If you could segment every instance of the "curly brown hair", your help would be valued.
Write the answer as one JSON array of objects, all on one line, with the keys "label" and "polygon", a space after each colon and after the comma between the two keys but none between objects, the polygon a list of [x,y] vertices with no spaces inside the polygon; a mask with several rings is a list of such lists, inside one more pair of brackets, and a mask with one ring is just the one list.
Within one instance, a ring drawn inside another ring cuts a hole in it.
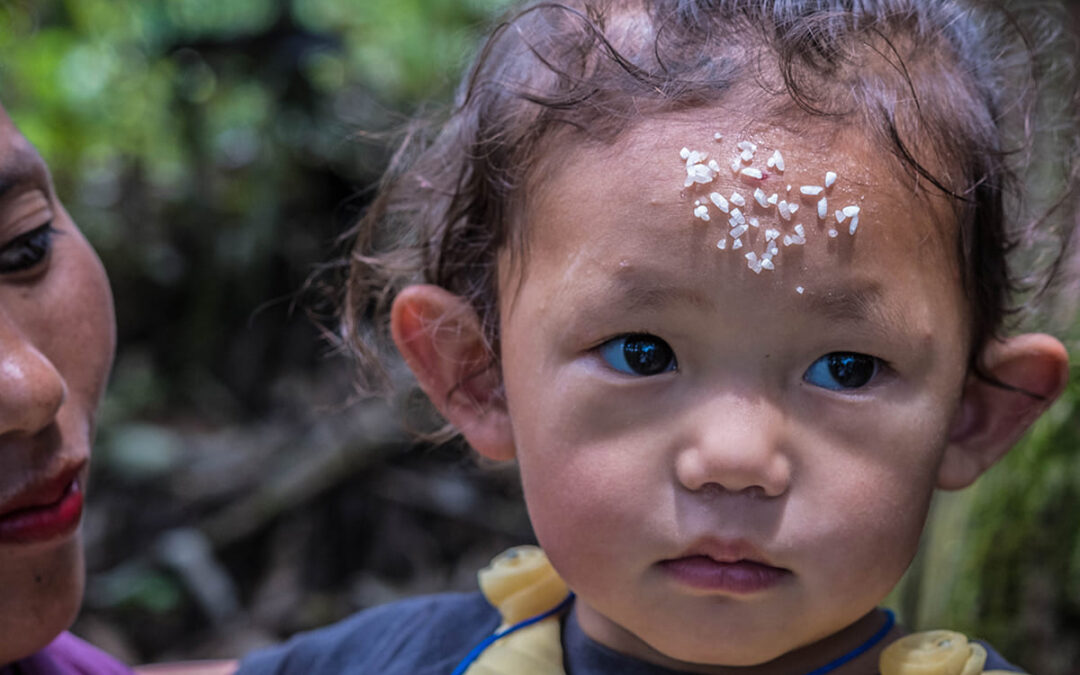
[{"label": "curly brown hair", "polygon": [[339,302],[340,338],[358,359],[361,393],[375,393],[387,383],[383,358],[389,307],[400,288],[416,283],[433,283],[467,299],[479,315],[497,367],[499,350],[496,260],[505,249],[516,262],[527,258],[523,222],[529,193],[550,166],[552,148],[583,141],[610,143],[640,120],[668,112],[708,107],[739,86],[741,97],[748,85],[760,114],[790,115],[794,109],[813,117],[864,125],[916,191],[937,191],[950,197],[956,216],[955,247],[971,317],[971,369],[979,374],[978,355],[987,341],[1003,335],[1017,309],[1059,284],[1076,219],[1078,130],[1074,53],[1061,3],[1008,7],[981,0],[570,0],[566,2],[533,2],[513,12],[490,32],[460,87],[453,109],[440,120],[419,120],[408,129],[368,211],[350,233],[349,275]]}]

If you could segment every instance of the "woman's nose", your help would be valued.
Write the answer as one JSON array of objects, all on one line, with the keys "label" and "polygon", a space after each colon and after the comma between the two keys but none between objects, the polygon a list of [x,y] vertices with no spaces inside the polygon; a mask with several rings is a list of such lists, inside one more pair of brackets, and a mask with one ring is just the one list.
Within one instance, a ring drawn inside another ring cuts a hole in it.
[{"label": "woman's nose", "polygon": [[52,362],[28,340],[0,316],[0,434],[32,435],[42,430],[54,421],[67,393],[64,380]]},{"label": "woman's nose", "polygon": [[783,417],[775,406],[768,402],[733,401],[729,399],[700,407],[690,418],[691,430],[687,444],[678,451],[675,469],[678,481],[691,491],[719,488],[729,493],[745,493],[774,497],[784,494],[789,487],[792,475],[792,458],[787,450]]}]

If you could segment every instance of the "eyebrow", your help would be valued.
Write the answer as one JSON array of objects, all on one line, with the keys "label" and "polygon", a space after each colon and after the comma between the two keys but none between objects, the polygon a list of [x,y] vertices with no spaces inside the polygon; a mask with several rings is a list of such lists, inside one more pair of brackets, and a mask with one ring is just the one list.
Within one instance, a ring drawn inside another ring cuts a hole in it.
[{"label": "eyebrow", "polygon": [[893,323],[896,317],[890,317],[883,306],[883,292],[878,284],[865,285],[867,286],[834,288],[810,295],[807,299],[813,311],[826,319],[839,322],[852,322],[869,320],[882,323]]},{"label": "eyebrow", "polygon": [[[888,330],[911,324],[908,316],[899,308],[886,301],[884,290],[879,283],[867,281],[834,286],[798,297],[798,302],[808,302],[807,310],[825,321],[842,324],[870,324]],[[618,275],[598,296],[602,308],[627,313],[646,313],[677,305],[689,306],[704,311],[713,311],[718,307],[714,298],[691,287],[665,280],[663,275],[636,271]]]},{"label": "eyebrow", "polygon": [[706,310],[715,308],[715,303],[710,297],[692,288],[676,284],[666,283],[659,280],[647,280],[635,275],[619,276],[603,293],[602,297],[609,299],[610,305],[622,311],[633,312],[649,312],[673,305],[688,305],[698,309]]}]

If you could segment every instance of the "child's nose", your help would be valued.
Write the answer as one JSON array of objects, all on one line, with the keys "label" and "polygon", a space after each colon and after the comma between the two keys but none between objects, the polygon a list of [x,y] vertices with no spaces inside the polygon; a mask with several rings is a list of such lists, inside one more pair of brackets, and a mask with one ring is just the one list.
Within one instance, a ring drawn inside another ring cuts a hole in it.
[{"label": "child's nose", "polygon": [[59,409],[66,397],[66,388],[63,378],[50,360],[0,311],[0,434],[32,435],[42,430],[54,421]]},{"label": "child's nose", "polygon": [[789,486],[792,472],[791,457],[784,449],[783,417],[770,402],[714,402],[702,406],[693,413],[691,441],[677,453],[675,469],[676,477],[682,485],[692,491],[718,487],[731,493],[748,492],[774,497],[784,494]]}]

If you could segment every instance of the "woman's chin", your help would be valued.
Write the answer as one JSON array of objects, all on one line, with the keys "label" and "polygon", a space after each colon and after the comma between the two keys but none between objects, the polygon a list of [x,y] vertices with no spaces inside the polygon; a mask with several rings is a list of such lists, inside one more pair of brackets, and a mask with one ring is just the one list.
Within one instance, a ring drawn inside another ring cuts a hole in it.
[{"label": "woman's chin", "polygon": [[0,641],[0,664],[6,664],[26,657],[45,647],[73,623],[78,613],[82,598],[85,579],[81,538],[77,533],[57,545],[38,551],[38,555],[0,555],[0,585],[5,591],[0,597],[0,634],[6,637]]}]

